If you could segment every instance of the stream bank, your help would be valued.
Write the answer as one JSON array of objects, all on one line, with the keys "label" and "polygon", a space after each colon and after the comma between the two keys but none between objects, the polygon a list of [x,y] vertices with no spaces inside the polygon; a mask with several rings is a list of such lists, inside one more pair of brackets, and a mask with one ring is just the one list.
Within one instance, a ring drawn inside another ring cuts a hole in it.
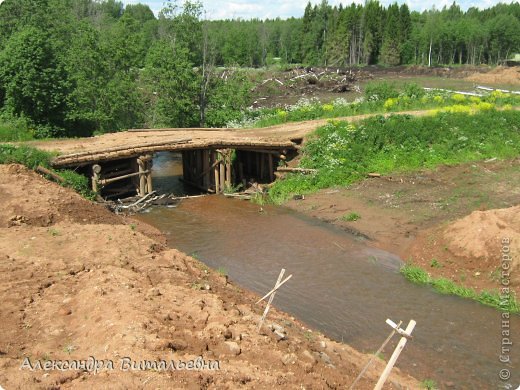
[{"label": "stream bank", "polygon": [[[189,389],[212,388],[344,388],[351,383],[369,357],[344,344],[337,343],[316,332],[311,332],[299,320],[275,309],[270,310],[267,324],[277,323],[287,331],[287,340],[279,340],[268,329],[259,335],[255,329],[264,307],[254,304],[258,296],[239,287],[200,262],[174,249],[167,249],[161,232],[134,219],[114,215],[101,206],[85,200],[71,190],[50,182],[20,165],[0,165],[0,191],[3,201],[0,211],[0,308],[0,385],[6,389],[39,388],[176,388]],[[103,370],[97,374],[79,370],[62,371],[20,370],[23,359],[28,356],[32,361],[85,360],[91,356],[116,362],[129,356],[133,361],[171,359],[186,361],[201,356],[207,360],[220,360],[220,371]],[[419,388],[419,382],[395,369],[386,389]],[[378,360],[357,388],[372,388],[384,364]]]}]

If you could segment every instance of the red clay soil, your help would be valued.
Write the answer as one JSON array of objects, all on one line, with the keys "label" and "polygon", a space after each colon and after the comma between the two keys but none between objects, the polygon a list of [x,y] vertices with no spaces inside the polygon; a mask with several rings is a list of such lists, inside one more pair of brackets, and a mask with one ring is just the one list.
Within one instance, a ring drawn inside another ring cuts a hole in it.
[{"label": "red clay soil", "polygon": [[[173,249],[167,249],[159,232],[144,224],[114,215],[100,206],[85,200],[71,190],[63,188],[18,165],[0,165],[0,238],[0,386],[6,389],[116,388],[221,389],[248,388],[337,389],[350,385],[369,357],[345,345],[328,340],[317,332],[311,332],[297,320],[273,308],[265,325],[278,324],[288,336],[282,341],[267,326],[260,334],[255,330],[265,304],[255,305],[256,296],[227,281],[226,277],[207,269],[203,264]],[[129,357],[134,361],[189,360],[200,356],[207,360],[220,360],[220,371],[119,370],[120,358]],[[114,370],[101,369],[97,374],[83,370],[58,371],[19,369],[26,357],[34,367],[37,361],[51,365],[56,360],[84,360],[90,357],[114,361]],[[419,388],[418,382],[395,369],[386,388]],[[384,364],[378,359],[356,388],[365,389],[372,388]]]},{"label": "red clay soil", "polygon": [[[410,173],[396,174],[366,180],[346,188],[328,189],[306,196],[304,200],[291,200],[286,205],[312,216],[337,225],[365,240],[369,244],[400,255],[403,260],[421,266],[434,277],[447,277],[464,286],[474,288],[478,291],[500,288],[501,262],[502,251],[509,250],[512,257],[510,281],[513,291],[520,292],[520,275],[518,271],[520,254],[520,159],[484,162],[439,167],[435,169]],[[346,221],[342,218],[351,213],[359,214],[360,220]],[[509,239],[510,244],[502,244],[502,239]]]},{"label": "red clay soil", "polygon": [[515,85],[520,86],[520,67],[498,67],[489,71],[485,73],[476,73],[472,75],[467,77],[466,80],[486,84],[502,84]]}]

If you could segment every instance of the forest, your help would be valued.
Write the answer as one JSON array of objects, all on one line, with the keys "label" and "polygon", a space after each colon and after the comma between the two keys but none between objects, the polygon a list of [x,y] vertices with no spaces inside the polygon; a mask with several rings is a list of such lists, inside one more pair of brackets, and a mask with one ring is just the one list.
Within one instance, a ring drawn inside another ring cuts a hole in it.
[{"label": "forest", "polygon": [[287,67],[295,65],[345,66],[418,64],[425,65],[485,64],[494,65],[520,51],[520,3],[500,4],[485,10],[471,8],[465,12],[455,4],[440,10],[433,9],[422,13],[412,11],[404,4],[385,7],[377,1],[368,1],[363,5],[331,6],[325,1],[318,5],[308,4],[302,18],[206,21],[202,4],[197,1],[167,1],[163,10],[157,16],[144,4],[127,5],[115,0],[5,0],[0,6],[0,134],[4,137],[24,128],[28,136],[37,138],[88,135],[138,127],[160,127],[221,126],[240,117],[241,113],[250,103],[251,86],[246,68],[274,66]]}]

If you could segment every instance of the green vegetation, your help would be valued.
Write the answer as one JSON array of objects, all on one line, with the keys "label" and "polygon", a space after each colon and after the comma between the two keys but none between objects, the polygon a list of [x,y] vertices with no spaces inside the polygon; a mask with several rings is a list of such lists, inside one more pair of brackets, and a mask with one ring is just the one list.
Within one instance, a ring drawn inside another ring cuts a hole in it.
[{"label": "green vegetation", "polygon": [[351,222],[359,220],[361,217],[358,213],[354,212],[351,212],[351,213],[344,215],[342,218],[344,221]]},{"label": "green vegetation", "polygon": [[216,271],[219,275],[224,276],[228,276],[228,272],[226,268],[224,267],[218,267]]},{"label": "green vegetation", "polygon": [[440,268],[444,267],[442,265],[437,259],[433,258],[431,261],[430,266],[433,268]]},{"label": "green vegetation", "polygon": [[438,389],[438,385],[437,384],[434,380],[430,379],[426,379],[421,383],[421,387],[428,390],[436,390]]},{"label": "green vegetation", "polygon": [[202,4],[197,1],[184,3],[181,8],[176,1],[168,1],[157,19],[148,6],[137,4],[124,5],[115,0],[47,0],[35,7],[33,0],[6,0],[0,6],[0,141],[21,141],[33,138],[85,136],[135,127],[153,127],[222,126],[227,122],[238,118],[249,102],[250,86],[241,69],[223,70],[216,67],[215,43],[208,30],[208,22],[202,20]]},{"label": "green vegetation", "polygon": [[520,112],[514,111],[477,110],[472,114],[439,112],[433,115],[418,117],[403,115],[393,115],[387,118],[380,116],[373,117],[356,124],[332,120],[325,126],[318,129],[305,145],[301,162],[301,167],[317,169],[317,173],[312,175],[294,174],[288,175],[285,180],[277,182],[270,190],[270,199],[276,203],[281,203],[296,194],[310,193],[322,188],[348,185],[366,177],[368,173],[375,172],[383,174],[391,172],[408,171],[424,168],[433,168],[442,164],[454,164],[491,158],[506,158],[519,156],[520,150]]},{"label": "green vegetation", "polygon": [[[0,8],[0,140],[9,141],[68,136],[85,136],[135,127],[223,126],[227,123],[241,121],[242,113],[251,102],[251,87],[246,74],[239,67],[275,66],[280,70],[302,65],[342,66],[417,64],[496,64],[512,54],[520,52],[520,3],[499,4],[483,11],[473,7],[464,13],[458,5],[419,12],[411,11],[406,4],[384,6],[377,1],[370,1],[363,5],[331,6],[325,0],[318,5],[308,4],[302,18],[263,20],[259,19],[214,21],[204,20],[204,11],[200,1],[167,0],[157,18],[147,5],[128,4],[115,0],[46,0],[35,6],[34,0],[4,0]],[[367,87],[369,96],[378,98],[356,106],[342,107],[326,104],[305,112],[282,110],[272,113],[278,122],[379,111],[394,111],[415,105],[397,95],[391,85]],[[409,97],[420,92],[417,88],[407,88],[403,93]],[[256,120],[259,114],[252,112],[247,118]]]},{"label": "green vegetation", "polygon": [[461,286],[450,280],[445,278],[433,278],[425,271],[421,268],[417,266],[406,264],[401,268],[400,272],[409,280],[414,283],[424,285],[430,285],[437,291],[443,294],[447,294],[454,295],[475,300],[483,304],[494,307],[498,309],[514,313],[520,313],[520,306],[517,301],[515,296],[511,295],[505,298],[500,296],[498,292],[483,291],[479,294],[473,289]]},{"label": "green vegetation", "polygon": [[490,110],[497,107],[501,107],[505,110],[509,110],[514,106],[520,106],[520,96],[496,91],[482,97],[470,96],[470,97],[457,93],[453,94],[442,90],[432,90],[425,92],[417,83],[406,83],[401,91],[393,84],[385,82],[376,82],[366,85],[364,97],[351,102],[339,98],[327,104],[322,104],[318,99],[308,99],[304,98],[294,105],[286,106],[283,110],[279,108],[264,108],[256,110],[249,110],[244,113],[241,120],[229,122],[227,126],[236,128],[249,127],[265,127],[289,122],[329,118],[334,118],[365,114],[396,112],[410,110],[419,110],[432,109],[436,112],[463,113]]},{"label": "green vegetation", "polygon": [[[50,153],[34,148],[26,146],[17,146],[0,144],[0,164],[20,164],[25,166],[30,169],[34,170],[39,166],[40,166],[50,169],[50,162],[54,155]],[[55,172],[64,179],[63,186],[72,188],[73,189],[87,199],[93,199],[95,195],[90,188],[88,184],[88,179],[82,175],[70,170],[60,170]]]},{"label": "green vegetation", "polygon": [[465,13],[455,2],[450,6],[418,12],[410,10],[407,4],[383,6],[379,1],[367,1],[364,5],[346,1],[340,6],[322,2],[308,3],[302,18],[291,18],[287,20],[237,20],[215,21],[208,25],[216,43],[218,63],[223,65],[262,66],[277,64],[282,65],[298,63],[313,65],[357,66],[377,63],[386,65],[415,64],[431,65],[442,64],[494,64],[519,51],[520,7],[518,3],[496,5],[483,11],[471,6]]}]

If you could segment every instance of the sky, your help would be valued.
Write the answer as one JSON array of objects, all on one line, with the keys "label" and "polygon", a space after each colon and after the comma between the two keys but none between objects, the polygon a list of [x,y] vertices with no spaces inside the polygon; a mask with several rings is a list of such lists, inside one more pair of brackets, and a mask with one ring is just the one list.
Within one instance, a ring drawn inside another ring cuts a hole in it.
[{"label": "sky", "polygon": [[[280,17],[285,18],[293,16],[296,17],[301,17],[308,0],[233,0],[229,1],[221,0],[202,0],[206,13],[207,19],[219,19],[240,18],[244,19],[257,18],[263,19]],[[450,6],[454,0],[397,0],[399,4],[406,2],[411,9],[421,11],[425,9],[430,9],[434,4],[437,9],[441,9],[445,5]],[[459,0],[457,2],[464,10],[472,6],[482,8],[487,8],[501,2],[510,3],[514,1],[510,0]],[[147,4],[153,10],[156,15],[163,7],[164,0],[122,0],[125,4],[138,3]],[[364,3],[364,0],[329,0],[328,3],[332,5],[358,3]],[[379,0],[384,6],[395,2],[395,0]],[[311,3],[320,3],[320,0],[315,0]],[[182,0],[178,1],[182,4]]]}]

